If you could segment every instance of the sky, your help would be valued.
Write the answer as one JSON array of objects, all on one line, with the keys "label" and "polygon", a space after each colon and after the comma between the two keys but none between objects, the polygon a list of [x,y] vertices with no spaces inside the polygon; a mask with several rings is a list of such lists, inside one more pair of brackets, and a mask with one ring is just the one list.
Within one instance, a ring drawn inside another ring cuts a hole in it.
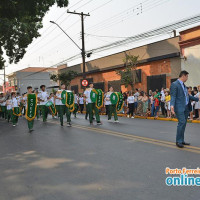
[{"label": "sky", "polygon": [[[17,64],[12,64],[6,63],[6,73],[7,75],[18,70],[30,67],[47,67],[56,66],[56,64],[70,57],[80,53],[80,49],[54,24],[49,23],[52,20],[59,24],[66,32],[78,45],[81,49],[81,20],[80,16],[67,13],[67,8],[70,11],[89,13],[91,15],[84,18],[85,31],[85,45],[86,51],[104,45],[138,34],[172,23],[185,18],[199,14],[200,0],[118,0],[69,0],[69,6],[66,8],[58,8],[55,4],[47,13],[43,20],[43,27],[40,31],[41,37],[36,39],[28,46],[27,51],[23,59]],[[113,49],[95,54],[90,57],[90,59],[86,58],[86,61],[91,60],[138,46],[144,44],[151,42],[149,40],[136,43],[132,43],[123,47]],[[81,62],[81,59],[77,59],[67,63],[70,66]],[[0,85],[3,81],[3,76],[0,76]],[[0,74],[4,73],[0,70]]]}]

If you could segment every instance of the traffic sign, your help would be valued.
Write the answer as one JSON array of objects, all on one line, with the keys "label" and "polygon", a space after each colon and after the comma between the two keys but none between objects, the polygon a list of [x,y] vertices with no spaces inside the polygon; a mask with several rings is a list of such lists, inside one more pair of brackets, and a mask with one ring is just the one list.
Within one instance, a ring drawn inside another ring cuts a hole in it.
[{"label": "traffic sign", "polygon": [[82,80],[82,86],[86,87],[87,85],[88,87],[88,80]]}]

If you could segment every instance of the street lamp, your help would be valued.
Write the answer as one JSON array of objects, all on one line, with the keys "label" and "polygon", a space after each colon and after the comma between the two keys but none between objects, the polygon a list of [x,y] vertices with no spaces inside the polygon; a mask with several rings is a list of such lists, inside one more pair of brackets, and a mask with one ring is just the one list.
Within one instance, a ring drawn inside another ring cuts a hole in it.
[{"label": "street lamp", "polygon": [[[62,29],[56,22],[52,21],[50,21],[51,23],[56,25],[57,27],[63,31],[65,35],[67,35],[68,38],[77,46],[79,50],[81,50],[82,54],[81,52],[82,55],[83,65],[83,79],[87,78],[86,77],[85,72],[85,58],[86,54],[84,48],[81,49],[76,42]],[[92,53],[93,52],[91,52],[87,54],[87,57],[90,57]]]}]

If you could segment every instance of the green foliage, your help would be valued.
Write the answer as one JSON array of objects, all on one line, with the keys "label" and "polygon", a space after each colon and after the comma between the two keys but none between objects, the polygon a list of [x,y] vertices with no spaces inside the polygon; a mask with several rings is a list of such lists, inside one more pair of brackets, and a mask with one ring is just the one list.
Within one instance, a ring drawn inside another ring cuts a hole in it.
[{"label": "green foliage", "polygon": [[65,84],[66,86],[66,87],[70,85],[71,81],[76,77],[77,77],[78,73],[74,71],[71,70],[63,73],[61,73],[57,75],[54,74],[50,76],[50,79],[56,82],[59,81],[62,83],[60,84]]},{"label": "green foliage", "polygon": [[121,76],[121,83],[127,88],[129,84],[134,90],[134,86],[136,79],[136,70],[138,62],[138,60],[139,56],[130,55],[126,55],[124,59],[123,60],[123,61],[125,65],[125,69],[123,70],[117,70],[116,73]]},{"label": "green foliage", "polygon": [[3,58],[3,49],[5,50],[6,54],[9,58],[9,63],[18,63],[23,57],[26,52],[28,45],[32,43],[33,39],[39,37],[40,35],[38,31],[42,26],[42,22],[43,18],[51,6],[53,6],[56,2],[58,7],[67,7],[68,3],[68,0],[1,0],[0,3],[0,66],[4,65],[5,61]]}]

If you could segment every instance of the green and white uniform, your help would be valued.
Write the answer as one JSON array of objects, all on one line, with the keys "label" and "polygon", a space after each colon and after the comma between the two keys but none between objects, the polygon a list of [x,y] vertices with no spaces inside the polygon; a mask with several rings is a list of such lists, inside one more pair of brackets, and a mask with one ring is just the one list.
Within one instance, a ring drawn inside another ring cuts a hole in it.
[{"label": "green and white uniform", "polygon": [[18,122],[18,116],[15,114],[19,114],[19,103],[16,97],[12,97],[12,122],[14,127]]},{"label": "green and white uniform", "polygon": [[42,100],[41,102],[40,100],[40,105],[42,112],[43,122],[46,122],[47,121],[48,111],[49,111],[47,106],[46,105],[47,101],[48,102],[49,95],[46,91],[42,92],[44,91],[40,91],[38,95],[38,98]]},{"label": "green and white uniform", "polygon": [[93,111],[95,114],[97,123],[100,123],[100,120],[99,111],[96,107],[95,103],[92,102],[91,99],[90,95],[92,90],[94,89],[90,88],[87,88],[84,93],[84,94],[86,98],[86,104],[88,103],[89,119],[91,124],[92,122],[93,124]]},{"label": "green and white uniform", "polygon": [[6,101],[7,109],[7,119],[9,123],[11,119],[12,122],[12,116],[13,118],[12,113],[12,100],[10,99]]},{"label": "green and white uniform", "polygon": [[109,109],[108,114],[108,120],[111,120],[112,114],[114,114],[114,120],[117,121],[118,121],[118,118],[116,108],[116,104],[112,104],[110,100],[110,97],[113,92],[107,92],[106,97],[107,104],[108,106],[108,111]]}]

